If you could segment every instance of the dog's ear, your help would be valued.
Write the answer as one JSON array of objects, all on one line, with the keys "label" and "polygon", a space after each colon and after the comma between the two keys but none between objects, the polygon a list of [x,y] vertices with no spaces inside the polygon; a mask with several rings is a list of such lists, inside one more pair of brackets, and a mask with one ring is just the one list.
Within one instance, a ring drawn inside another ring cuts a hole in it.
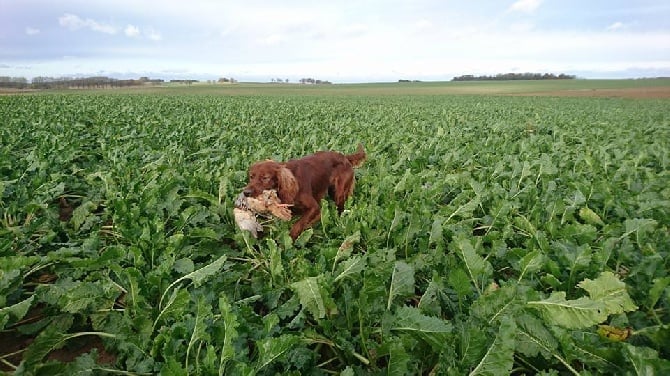
[{"label": "dog's ear", "polygon": [[296,196],[298,192],[298,184],[296,179],[292,172],[287,168],[282,166],[277,170],[278,191],[278,195],[282,203],[287,204],[293,204]]}]

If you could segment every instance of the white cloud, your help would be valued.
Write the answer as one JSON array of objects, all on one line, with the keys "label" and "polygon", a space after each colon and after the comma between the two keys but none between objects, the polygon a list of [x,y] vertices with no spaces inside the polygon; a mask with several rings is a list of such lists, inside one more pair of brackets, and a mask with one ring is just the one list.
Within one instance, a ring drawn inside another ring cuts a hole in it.
[{"label": "white cloud", "polygon": [[76,15],[67,13],[60,17],[59,18],[59,24],[63,27],[65,27],[73,31],[75,31],[83,28],[87,28],[93,31],[100,32],[108,34],[116,34],[117,30],[114,26],[102,23],[89,18],[83,19]]},{"label": "white cloud", "polygon": [[30,27],[26,27],[25,29],[25,33],[30,36],[32,36],[36,35],[40,33],[40,29]]},{"label": "white cloud", "polygon": [[528,32],[532,31],[535,27],[535,23],[525,22],[521,22],[517,23],[514,23],[510,25],[510,31],[519,33]]},{"label": "white cloud", "polygon": [[543,0],[518,0],[510,6],[509,11],[515,11],[527,13],[533,13],[541,4]]},{"label": "white cloud", "polygon": [[365,34],[369,31],[369,27],[368,26],[364,24],[359,23],[357,24],[352,24],[344,26],[341,30],[344,35],[350,37],[356,37],[361,36]]},{"label": "white cloud", "polygon": [[162,40],[162,35],[157,31],[152,28],[149,28],[149,29],[145,31],[145,35],[151,40],[155,41],[159,41]]},{"label": "white cloud", "polygon": [[[128,23],[124,29],[113,25],[97,21],[93,19],[89,18],[84,19],[77,15],[69,13],[67,13],[60,17],[59,18],[59,25],[72,31],[87,29],[97,32],[113,35],[123,32],[124,35],[130,38],[136,38],[142,35],[146,38],[155,41],[159,41],[163,39],[160,32],[152,28],[142,28]],[[25,32],[29,34],[28,27]]]},{"label": "white cloud", "polygon": [[281,35],[277,34],[273,34],[259,40],[259,43],[264,45],[273,46],[281,44],[284,40],[285,38]]},{"label": "white cloud", "polygon": [[621,22],[614,22],[613,24],[609,25],[606,29],[606,30],[611,31],[616,31],[625,28],[625,25]]},{"label": "white cloud", "polygon": [[414,27],[419,30],[423,30],[432,28],[433,27],[433,23],[430,21],[426,19],[421,19],[414,24]]},{"label": "white cloud", "polygon": [[124,31],[124,32],[126,36],[131,37],[136,37],[140,35],[140,30],[138,27],[128,24]]},{"label": "white cloud", "polygon": [[59,18],[59,24],[64,27],[70,28],[72,30],[76,30],[81,28],[84,26],[84,22],[82,19],[75,15],[71,14],[65,14]]}]

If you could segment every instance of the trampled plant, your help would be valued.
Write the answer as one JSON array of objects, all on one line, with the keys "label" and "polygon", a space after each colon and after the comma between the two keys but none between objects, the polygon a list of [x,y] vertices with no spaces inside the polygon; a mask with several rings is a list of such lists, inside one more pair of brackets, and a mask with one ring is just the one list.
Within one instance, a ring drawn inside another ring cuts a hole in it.
[{"label": "trampled plant", "polygon": [[[0,260],[0,368],[13,374],[163,374],[167,375],[368,374],[498,375],[503,374],[664,374],[670,373],[670,268],[668,264],[670,203],[670,123],[666,101],[475,96],[312,97],[124,95],[61,95],[0,96]],[[233,201],[245,183],[248,164],[266,158],[284,160],[322,149],[352,151],[359,142],[364,142],[370,158],[357,173],[355,194],[340,217],[331,202],[324,201],[321,222],[292,243],[287,222],[267,221],[265,237],[257,240],[236,229],[232,215]]]}]

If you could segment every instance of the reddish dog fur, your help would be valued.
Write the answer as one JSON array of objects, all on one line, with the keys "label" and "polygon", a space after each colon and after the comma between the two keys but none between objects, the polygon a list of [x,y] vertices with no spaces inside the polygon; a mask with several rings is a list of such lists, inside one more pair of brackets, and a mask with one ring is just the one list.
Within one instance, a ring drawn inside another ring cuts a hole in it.
[{"label": "reddish dog fur", "polygon": [[248,197],[258,197],[264,190],[275,189],[282,203],[292,205],[292,212],[301,217],[291,226],[290,235],[294,240],[306,229],[310,227],[320,219],[321,214],[320,201],[325,197],[326,193],[334,200],[339,214],[343,211],[346,200],[353,194],[354,182],[354,168],[360,166],[367,157],[363,147],[360,143],[356,153],[348,155],[332,151],[320,151],[299,159],[295,159],[282,163],[270,160],[254,163],[249,170],[249,183],[244,189],[244,195]]}]

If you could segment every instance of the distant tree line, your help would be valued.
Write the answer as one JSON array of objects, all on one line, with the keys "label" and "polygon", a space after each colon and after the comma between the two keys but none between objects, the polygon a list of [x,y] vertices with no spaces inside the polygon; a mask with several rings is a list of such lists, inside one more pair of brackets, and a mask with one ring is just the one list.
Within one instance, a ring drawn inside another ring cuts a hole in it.
[{"label": "distant tree line", "polygon": [[331,84],[331,82],[323,80],[316,79],[310,78],[302,78],[298,81],[302,84]]},{"label": "distant tree line", "polygon": [[452,78],[452,81],[495,81],[518,80],[551,80],[572,79],[576,79],[576,76],[572,75],[563,74],[556,75],[552,73],[505,73],[503,74],[498,74],[490,76],[484,75],[480,76],[470,75],[464,75]]},{"label": "distant tree line", "polygon": [[188,79],[184,80],[178,79],[173,79],[175,80],[170,80],[170,83],[174,83],[181,84],[190,85],[194,83],[199,82],[198,80],[192,80]]},{"label": "distant tree line", "polygon": [[23,77],[12,77],[0,76],[0,88],[21,89],[52,89],[75,88],[81,89],[126,87],[135,86],[141,86],[149,84],[159,84],[164,81],[160,79],[150,79],[146,76],[139,79],[117,79],[106,77],[93,77],[77,78],[61,77],[57,78],[51,77],[35,77],[30,81]]},{"label": "distant tree line", "polygon": [[30,84],[26,78],[22,77],[14,77],[0,76],[0,88],[6,88],[21,89],[26,88]]}]

